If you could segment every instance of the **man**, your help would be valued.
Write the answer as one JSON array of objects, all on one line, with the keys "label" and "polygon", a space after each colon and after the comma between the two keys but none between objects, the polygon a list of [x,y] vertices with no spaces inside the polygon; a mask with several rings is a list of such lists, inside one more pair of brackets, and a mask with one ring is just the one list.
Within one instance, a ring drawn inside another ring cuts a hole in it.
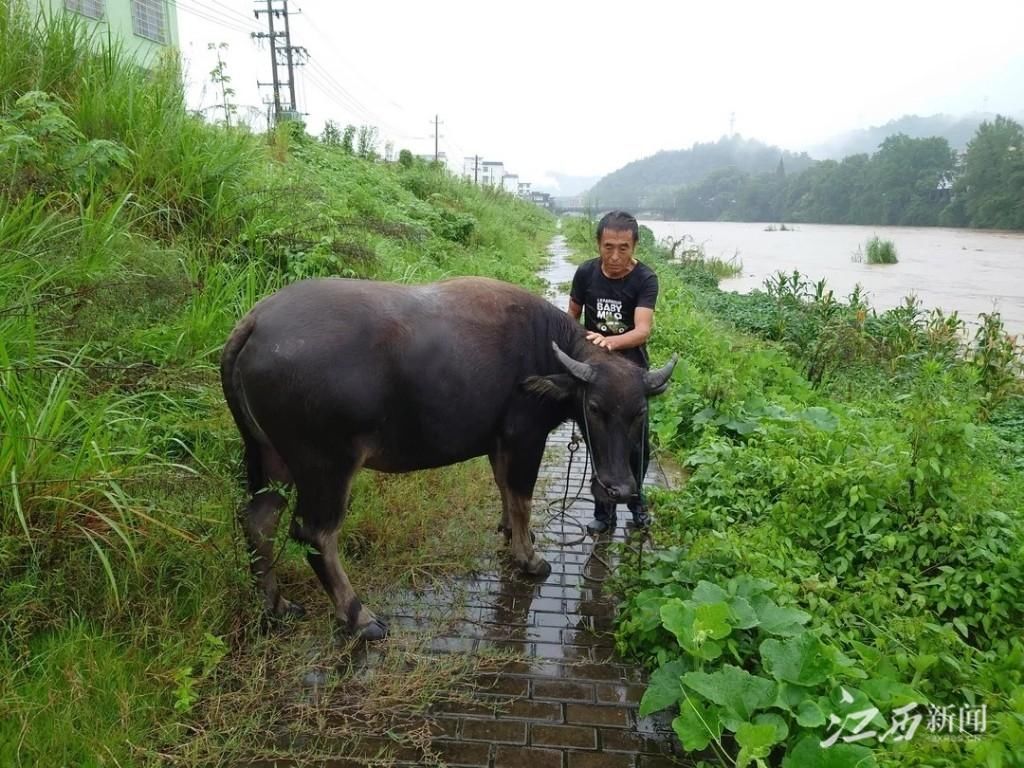
[{"label": "man", "polygon": [[[597,227],[598,257],[582,264],[575,273],[571,288],[568,312],[575,319],[583,318],[588,340],[599,346],[623,355],[646,369],[649,363],[645,344],[651,333],[655,305],[658,293],[658,281],[655,272],[633,257],[639,237],[639,227],[635,218],[626,212],[614,211],[603,216]],[[645,417],[642,439],[631,449],[630,464],[638,480],[639,498],[627,502],[635,527],[646,528],[651,520],[642,493],[642,482],[647,470],[650,456],[647,421]],[[616,504],[595,502],[594,519],[586,526],[590,533],[612,532],[616,525]]]}]

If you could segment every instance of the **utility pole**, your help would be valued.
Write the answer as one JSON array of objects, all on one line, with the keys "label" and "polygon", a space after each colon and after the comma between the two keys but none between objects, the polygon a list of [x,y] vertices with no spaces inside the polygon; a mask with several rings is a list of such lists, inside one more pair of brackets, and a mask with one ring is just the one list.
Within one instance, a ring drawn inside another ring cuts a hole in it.
[{"label": "utility pole", "polygon": [[[258,5],[253,14],[258,20],[261,15],[266,15],[268,20],[268,32],[253,33],[253,39],[268,39],[270,48],[272,81],[268,83],[258,81],[258,86],[263,87],[271,86],[273,90],[273,108],[274,124],[279,123],[283,116],[294,117],[298,112],[296,100],[294,67],[303,64],[302,59],[309,54],[304,47],[291,45],[288,0],[263,0],[262,8]],[[289,101],[286,109],[282,104],[281,90],[284,85],[288,87]],[[287,68],[287,79],[283,79],[279,71],[281,67]],[[275,20],[283,22],[283,29],[278,29],[275,25]],[[283,37],[283,46],[278,42]]]},{"label": "utility pole", "polygon": [[474,184],[477,185],[478,183],[479,159],[479,155],[474,155]]},{"label": "utility pole", "polygon": [[435,163],[439,161],[439,138],[441,137],[439,133],[439,124],[440,126],[439,116],[435,114],[435,118],[432,122],[434,126],[434,136],[435,142],[434,161]]}]

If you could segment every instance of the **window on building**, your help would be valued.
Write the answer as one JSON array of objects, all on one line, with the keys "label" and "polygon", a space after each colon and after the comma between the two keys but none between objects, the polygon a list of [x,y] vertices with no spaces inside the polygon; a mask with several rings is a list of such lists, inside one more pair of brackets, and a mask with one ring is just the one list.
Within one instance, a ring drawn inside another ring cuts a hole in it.
[{"label": "window on building", "polygon": [[167,41],[165,28],[164,7],[164,0],[132,0],[131,5],[133,28],[135,34],[163,44]]},{"label": "window on building", "polygon": [[76,12],[84,16],[95,19],[99,19],[103,17],[105,8],[105,4],[104,0],[65,0],[65,9]]}]

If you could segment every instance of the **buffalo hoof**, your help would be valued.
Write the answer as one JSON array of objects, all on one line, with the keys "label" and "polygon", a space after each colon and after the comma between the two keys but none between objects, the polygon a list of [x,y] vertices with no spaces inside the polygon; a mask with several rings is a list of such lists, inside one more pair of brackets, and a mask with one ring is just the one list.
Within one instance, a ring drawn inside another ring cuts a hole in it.
[{"label": "buffalo hoof", "polygon": [[274,610],[266,614],[266,618],[268,623],[271,627],[282,626],[292,621],[304,618],[306,614],[306,610],[301,604],[280,598],[278,603]]},{"label": "buffalo hoof", "polygon": [[388,636],[388,625],[379,618],[374,617],[369,623],[360,627],[355,630],[355,636],[362,640],[371,642],[383,640]]},{"label": "buffalo hoof", "polygon": [[551,565],[539,555],[535,554],[532,559],[524,563],[519,564],[524,573],[539,578],[545,578],[551,574]]}]

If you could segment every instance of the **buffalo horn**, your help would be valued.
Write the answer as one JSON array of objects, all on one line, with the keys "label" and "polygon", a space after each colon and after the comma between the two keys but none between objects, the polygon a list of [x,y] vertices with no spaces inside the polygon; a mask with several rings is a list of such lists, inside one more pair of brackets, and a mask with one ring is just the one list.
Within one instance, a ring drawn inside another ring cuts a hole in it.
[{"label": "buffalo horn", "polygon": [[559,360],[566,369],[576,378],[584,382],[591,382],[595,375],[593,367],[590,364],[578,361],[564,353],[555,342],[552,342],[552,346]]},{"label": "buffalo horn", "polygon": [[648,392],[660,389],[669,379],[676,364],[678,356],[674,353],[666,365],[661,368],[654,371],[645,372],[644,379]]}]

